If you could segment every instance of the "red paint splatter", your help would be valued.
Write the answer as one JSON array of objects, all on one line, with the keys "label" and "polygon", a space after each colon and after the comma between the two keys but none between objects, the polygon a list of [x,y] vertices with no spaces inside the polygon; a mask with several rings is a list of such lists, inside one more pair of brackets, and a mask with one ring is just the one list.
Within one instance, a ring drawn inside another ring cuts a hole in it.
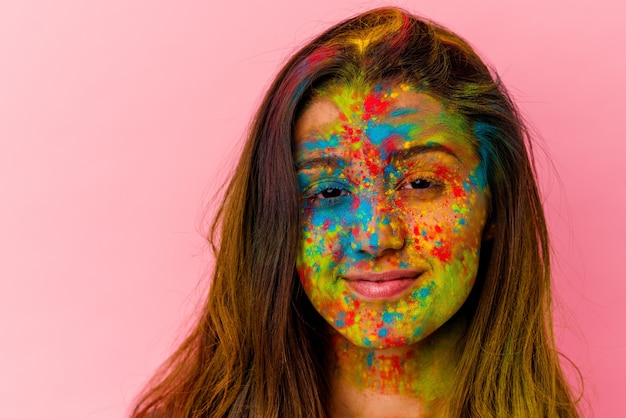
[{"label": "red paint splatter", "polygon": [[445,246],[440,246],[442,247],[436,247],[431,250],[431,255],[432,255],[436,257],[440,260],[444,262],[450,261],[451,257],[451,252],[449,247]]},{"label": "red paint splatter", "polygon": [[453,192],[455,197],[462,197],[464,194],[463,188],[457,185],[453,186]]},{"label": "red paint splatter", "polygon": [[349,326],[354,325],[355,321],[354,320],[355,316],[355,312],[353,311],[349,311],[346,313],[345,324],[347,326]]},{"label": "red paint splatter", "polygon": [[326,219],[323,225],[322,229],[325,231],[329,229],[330,225],[330,223],[328,219]]},{"label": "red paint splatter", "polygon": [[343,131],[343,138],[352,143],[355,143],[360,141],[361,134],[361,130],[359,129],[355,129],[349,125],[347,124],[342,125]]},{"label": "red paint splatter", "polygon": [[369,94],[364,100],[364,111],[363,120],[369,120],[373,116],[382,115],[386,113],[390,103],[382,100],[378,95],[374,94]]},{"label": "red paint splatter", "polygon": [[403,209],[405,206],[403,200],[398,198],[399,199],[394,199],[393,202],[394,207],[398,208],[399,209]]},{"label": "red paint splatter", "polygon": [[[380,374],[381,378],[383,384],[388,382],[390,383],[397,380],[400,375],[404,374],[403,364],[399,356],[395,355],[393,356],[389,356],[381,355],[380,360],[381,364],[389,366],[380,370]],[[385,343],[390,346],[393,344],[393,340],[386,338]]]},{"label": "red paint splatter", "polygon": [[[385,155],[390,155],[395,151],[397,147],[396,143],[403,141],[403,137],[401,135],[397,134],[393,134],[383,140],[381,144],[381,148],[384,152]],[[413,164],[415,163],[410,162],[409,165]]]},{"label": "red paint splatter", "polygon": [[437,165],[435,171],[436,176],[443,178],[447,178],[450,176],[449,169],[446,167],[441,165]]},{"label": "red paint splatter", "polygon": [[370,160],[369,159],[366,163],[367,166],[372,176],[376,176],[379,174],[380,170],[380,169],[377,164],[376,164]]},{"label": "red paint splatter", "polygon": [[435,226],[435,230],[437,233],[441,233],[442,232],[442,228],[438,225]]}]

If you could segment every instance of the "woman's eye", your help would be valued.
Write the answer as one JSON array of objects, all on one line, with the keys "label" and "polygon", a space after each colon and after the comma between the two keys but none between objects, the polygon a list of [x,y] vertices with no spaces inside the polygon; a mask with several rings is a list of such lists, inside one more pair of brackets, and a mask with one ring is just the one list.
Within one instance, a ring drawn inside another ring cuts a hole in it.
[{"label": "woman's eye", "polygon": [[404,188],[413,189],[427,189],[432,187],[435,185],[433,181],[428,180],[424,179],[418,179],[410,182],[405,185]]},{"label": "woman's eye", "polygon": [[333,187],[325,189],[316,195],[317,198],[329,199],[347,195],[347,194],[348,193],[341,189],[337,188],[331,188]]},{"label": "woman's eye", "polygon": [[327,187],[321,190],[314,191],[309,195],[305,198],[306,204],[312,207],[329,207],[334,206],[341,203],[343,200],[342,198],[351,194],[343,188],[337,187]]}]

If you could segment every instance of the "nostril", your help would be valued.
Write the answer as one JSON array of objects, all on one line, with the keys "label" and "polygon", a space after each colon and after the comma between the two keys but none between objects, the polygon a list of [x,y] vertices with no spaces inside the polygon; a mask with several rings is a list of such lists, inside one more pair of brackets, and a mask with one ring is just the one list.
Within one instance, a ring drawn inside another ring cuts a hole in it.
[{"label": "nostril", "polygon": [[377,222],[373,225],[371,222],[368,229],[363,229],[355,226],[352,231],[350,244],[353,250],[368,253],[374,256],[378,256],[384,252],[391,250],[399,250],[403,248],[405,244],[405,239],[399,222]]}]

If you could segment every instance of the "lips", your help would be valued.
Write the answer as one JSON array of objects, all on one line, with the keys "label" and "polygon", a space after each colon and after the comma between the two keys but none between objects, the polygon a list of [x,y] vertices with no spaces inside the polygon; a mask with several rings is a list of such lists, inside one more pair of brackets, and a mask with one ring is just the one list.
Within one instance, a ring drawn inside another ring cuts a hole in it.
[{"label": "lips", "polygon": [[411,270],[394,270],[378,273],[350,273],[343,276],[349,288],[358,295],[365,299],[379,300],[392,299],[402,295],[405,291],[413,286],[422,272]]}]

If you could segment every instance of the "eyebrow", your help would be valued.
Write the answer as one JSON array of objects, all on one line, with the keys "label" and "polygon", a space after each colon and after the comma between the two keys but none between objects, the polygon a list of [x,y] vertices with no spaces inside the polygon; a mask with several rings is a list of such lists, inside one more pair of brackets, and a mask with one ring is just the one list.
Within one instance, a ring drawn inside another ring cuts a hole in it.
[{"label": "eyebrow", "polygon": [[440,152],[445,153],[452,156],[459,161],[459,158],[454,151],[450,148],[439,143],[432,142],[422,145],[416,145],[403,150],[397,150],[391,152],[391,161],[394,162],[399,161],[397,160],[403,161],[407,160],[416,155],[431,152]]},{"label": "eyebrow", "polygon": [[[439,143],[430,143],[422,145],[416,145],[403,150],[391,151],[390,159],[392,162],[405,161],[416,155],[432,152],[442,152],[452,156],[458,160],[460,159],[453,150]],[[346,161],[339,157],[328,156],[324,157],[317,157],[303,160],[296,162],[296,170],[308,169],[320,166],[334,168],[341,168],[346,166]]]},{"label": "eyebrow", "polygon": [[308,159],[303,160],[296,162],[296,169],[299,170],[307,168],[313,168],[316,166],[321,166],[333,168],[338,168],[345,167],[346,163],[341,157],[319,157]]}]

